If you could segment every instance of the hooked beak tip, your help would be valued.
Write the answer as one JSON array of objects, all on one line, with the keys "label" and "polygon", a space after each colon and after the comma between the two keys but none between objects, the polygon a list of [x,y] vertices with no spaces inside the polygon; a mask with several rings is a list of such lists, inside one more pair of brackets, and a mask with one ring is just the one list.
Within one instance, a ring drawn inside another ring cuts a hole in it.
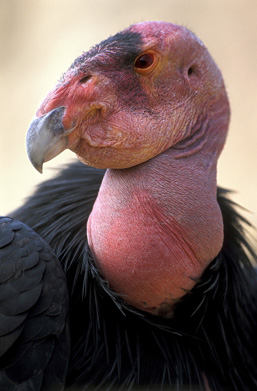
[{"label": "hooked beak tip", "polygon": [[35,169],[41,174],[43,173],[43,165],[44,161],[37,156],[37,154],[33,153],[27,145],[27,154],[29,158],[30,162]]},{"label": "hooked beak tip", "polygon": [[41,165],[33,164],[32,162],[33,167],[41,174],[43,173],[43,164]]},{"label": "hooked beak tip", "polygon": [[63,115],[66,107],[60,107],[55,109],[43,116],[33,120],[28,130],[26,143],[27,145],[27,153],[30,160],[35,169],[40,173],[44,172],[43,171],[43,163],[50,160],[67,148],[67,133],[64,128],[62,122]]}]

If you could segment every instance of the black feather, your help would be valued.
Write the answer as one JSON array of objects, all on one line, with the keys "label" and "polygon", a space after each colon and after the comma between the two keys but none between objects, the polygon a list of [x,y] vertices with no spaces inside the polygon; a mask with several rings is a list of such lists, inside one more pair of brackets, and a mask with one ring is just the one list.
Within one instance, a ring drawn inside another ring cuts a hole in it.
[{"label": "black feather", "polygon": [[[141,53],[142,47],[142,39],[139,33],[129,31],[127,32],[122,31],[96,45],[90,50],[88,52],[84,53],[73,62],[68,71],[75,71],[79,70],[81,71],[85,70],[85,65],[88,59],[92,59],[91,63],[95,66],[100,66],[105,71],[109,69],[109,68],[113,70],[113,61],[108,62],[108,57],[111,61],[113,58],[117,68],[123,70],[127,68],[133,68],[136,57]],[[105,57],[105,61],[99,60],[97,57],[98,54],[103,54]]]},{"label": "black feather", "polygon": [[87,246],[86,235],[86,224],[105,171],[90,168],[76,162],[67,167],[55,178],[40,185],[36,192],[23,207],[14,213],[15,217],[29,225],[48,242],[60,260],[66,275],[70,298],[70,313],[71,355],[65,387],[70,390],[123,389],[167,389],[185,390],[189,389],[206,390],[206,381],[212,391],[251,391],[257,389],[257,371],[256,367],[257,353],[256,318],[257,312],[256,289],[256,273],[251,263],[254,254],[246,239],[244,227],[247,223],[239,214],[235,204],[229,200],[227,191],[218,188],[218,201],[223,214],[225,239],[222,250],[205,271],[199,282],[177,305],[172,319],[165,319],[148,314],[130,307],[116,294],[109,287],[98,272]]},{"label": "black feather", "polygon": [[0,252],[0,266],[1,274],[0,297],[0,391],[15,390],[13,391],[46,390],[62,391],[64,385],[69,356],[69,336],[67,323],[68,307],[68,298],[65,277],[61,266],[49,246],[30,228],[10,218],[0,218],[0,235],[1,239]]}]

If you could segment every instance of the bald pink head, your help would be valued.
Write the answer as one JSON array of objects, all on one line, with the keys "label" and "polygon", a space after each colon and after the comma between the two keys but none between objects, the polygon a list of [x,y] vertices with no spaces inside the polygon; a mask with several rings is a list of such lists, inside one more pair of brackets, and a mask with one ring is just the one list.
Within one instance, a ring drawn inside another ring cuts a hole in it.
[{"label": "bald pink head", "polygon": [[[221,74],[204,45],[195,35],[185,28],[165,22],[142,22],[131,27],[99,44],[76,60],[62,78],[55,89],[47,96],[37,113],[38,118],[59,107],[65,107],[62,123],[66,131],[74,129],[68,136],[67,147],[74,151],[83,162],[96,167],[107,168],[125,168],[144,162],[166,150],[191,135],[202,121],[218,121],[222,116],[222,128],[217,124],[217,138],[214,149],[220,151],[224,143],[229,117],[229,106]],[[143,67],[139,60],[143,58],[153,62]],[[220,115],[216,116],[217,111]]]},{"label": "bald pink head", "polygon": [[166,315],[171,313],[173,306],[195,283],[206,267],[219,252],[223,239],[223,227],[221,214],[216,199],[216,164],[226,138],[230,113],[228,100],[221,73],[203,43],[191,32],[183,27],[163,22],[143,22],[132,26],[101,43],[75,60],[54,90],[50,92],[37,112],[38,119],[33,122],[28,134],[28,148],[31,159],[37,168],[67,147],[75,152],[81,161],[94,167],[109,168],[89,220],[88,229],[88,240],[95,259],[101,271],[112,287],[132,305],[150,312],[159,313],[165,308]]}]

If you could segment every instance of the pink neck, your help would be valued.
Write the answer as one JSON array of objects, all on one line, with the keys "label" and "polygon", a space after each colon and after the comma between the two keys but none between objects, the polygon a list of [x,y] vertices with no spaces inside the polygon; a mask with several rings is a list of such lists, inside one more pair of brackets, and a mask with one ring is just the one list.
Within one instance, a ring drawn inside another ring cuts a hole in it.
[{"label": "pink neck", "polygon": [[199,153],[190,155],[185,158],[177,158],[177,151],[172,148],[147,162],[129,169],[119,170],[107,170],[88,223],[88,236],[90,248],[103,275],[114,290],[122,295],[125,301],[140,309],[163,316],[171,316],[174,304],[189,290],[194,286],[196,280],[221,249],[223,238],[223,225],[221,213],[216,198],[216,167],[217,157],[208,151],[205,158]]}]

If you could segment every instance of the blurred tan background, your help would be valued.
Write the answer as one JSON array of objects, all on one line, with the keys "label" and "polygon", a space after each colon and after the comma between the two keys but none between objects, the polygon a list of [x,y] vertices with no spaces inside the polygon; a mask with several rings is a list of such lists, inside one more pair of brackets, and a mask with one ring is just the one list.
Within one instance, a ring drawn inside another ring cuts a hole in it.
[{"label": "blurred tan background", "polygon": [[0,177],[1,181],[0,202],[0,214],[5,215],[21,204],[25,197],[31,193],[38,182],[45,180],[53,174],[53,167],[60,168],[63,163],[74,158],[70,152],[66,152],[46,165],[42,176],[33,169],[26,155],[25,142],[26,130],[42,99],[77,56],[93,45],[133,23],[145,20],[164,20],[184,25],[194,31],[207,46],[223,73],[232,106],[232,118],[228,140],[219,163],[218,180],[220,185],[237,191],[233,198],[251,211],[245,215],[257,226],[257,64],[257,0],[75,0],[0,0],[0,79]]}]

